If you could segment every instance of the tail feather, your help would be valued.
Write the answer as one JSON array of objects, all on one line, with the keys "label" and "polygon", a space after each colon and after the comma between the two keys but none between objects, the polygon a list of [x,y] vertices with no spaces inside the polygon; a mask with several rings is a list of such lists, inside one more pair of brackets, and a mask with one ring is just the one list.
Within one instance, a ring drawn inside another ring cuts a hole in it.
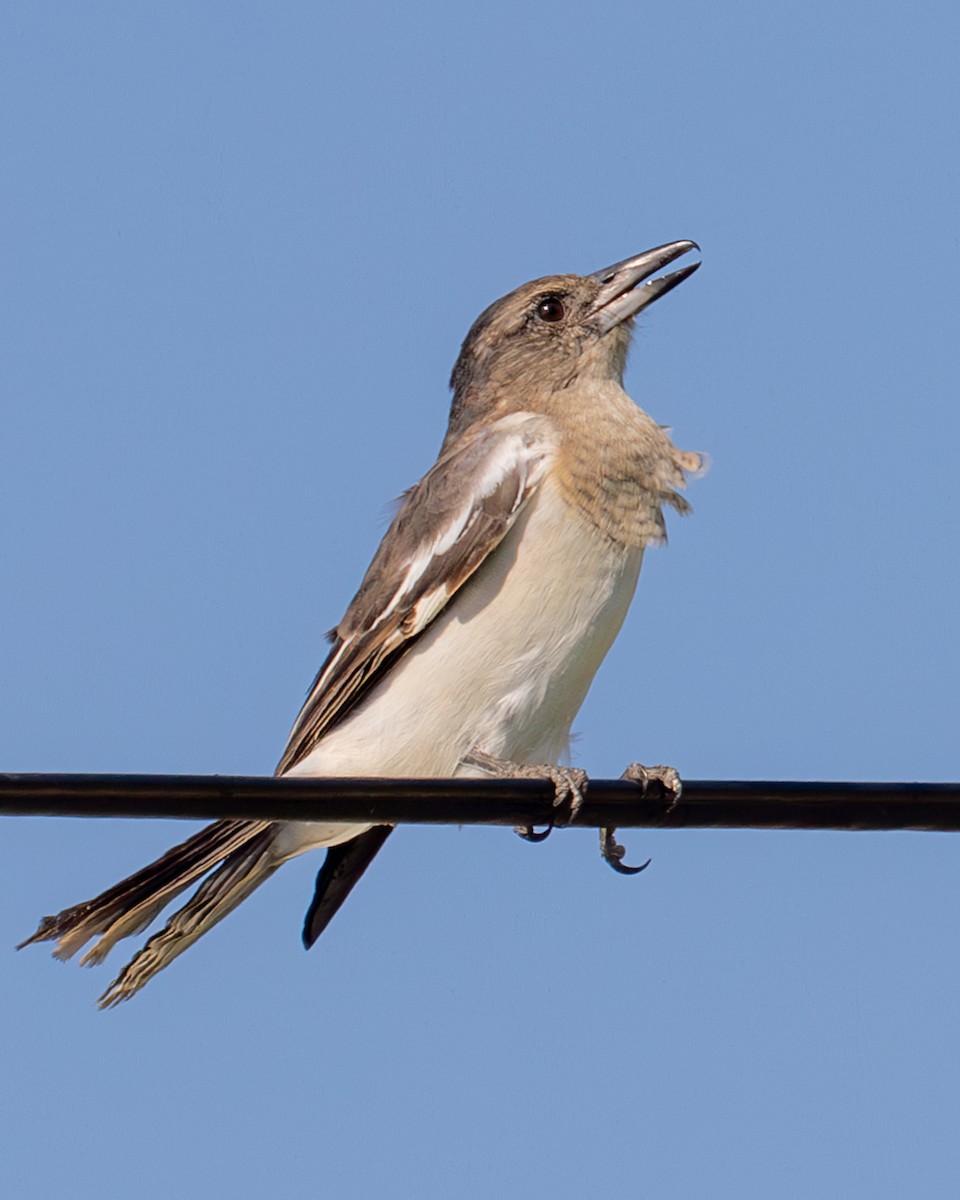
[{"label": "tail feather", "polygon": [[[94,938],[98,939],[81,955],[81,965],[99,964],[119,940],[144,930],[177,895],[202,879],[194,894],[170,918],[164,928],[150,938],[98,1000],[101,1008],[111,1007],[131,997],[155,975],[242,902],[293,854],[277,845],[277,832],[284,826],[264,821],[231,819],[214,822],[155,861],[94,898],[43,919],[35,933],[20,944],[19,949],[36,942],[53,941],[55,958],[68,959]],[[376,826],[328,850],[328,856],[318,876],[316,892],[304,928],[304,942],[309,947],[324,929],[391,832],[391,826]],[[294,848],[293,855],[309,847]]]},{"label": "tail feather", "polygon": [[58,941],[53,955],[65,961],[97,934],[105,935],[82,958],[83,965],[92,965],[101,961],[119,938],[141,932],[172,899],[228,856],[250,842],[269,826],[267,822],[242,820],[220,820],[209,825],[150,864],[94,898],[43,919],[35,933],[20,944],[18,949],[40,941]]},{"label": "tail feather", "polygon": [[392,826],[377,825],[344,843],[329,847],[323,864],[317,876],[314,895],[305,917],[302,938],[305,948],[310,949],[325,929],[393,830]]},{"label": "tail feather", "polygon": [[100,1008],[110,1007],[130,998],[155,975],[242,902],[282,864],[272,852],[273,829],[268,826],[260,831],[248,844],[233,852],[202,884],[185,905],[172,915],[163,930],[153,936],[125,967],[98,1001]]}]

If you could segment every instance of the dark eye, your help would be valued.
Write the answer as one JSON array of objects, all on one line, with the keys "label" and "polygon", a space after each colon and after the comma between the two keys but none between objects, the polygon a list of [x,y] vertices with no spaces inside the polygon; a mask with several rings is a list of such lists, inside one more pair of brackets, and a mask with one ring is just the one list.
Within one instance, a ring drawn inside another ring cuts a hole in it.
[{"label": "dark eye", "polygon": [[558,296],[546,296],[538,303],[536,311],[538,317],[545,322],[554,323],[561,321],[565,315],[564,304]]}]

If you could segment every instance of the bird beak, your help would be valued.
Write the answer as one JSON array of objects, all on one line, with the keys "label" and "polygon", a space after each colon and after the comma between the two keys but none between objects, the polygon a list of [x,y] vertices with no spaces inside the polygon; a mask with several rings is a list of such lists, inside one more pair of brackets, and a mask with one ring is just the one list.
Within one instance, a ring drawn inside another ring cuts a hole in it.
[{"label": "bird beak", "polygon": [[622,261],[589,276],[601,286],[589,314],[601,334],[628,320],[690,276],[702,264],[695,262],[667,275],[642,283],[659,269],[691,251],[700,251],[696,242],[682,240],[660,246]]}]

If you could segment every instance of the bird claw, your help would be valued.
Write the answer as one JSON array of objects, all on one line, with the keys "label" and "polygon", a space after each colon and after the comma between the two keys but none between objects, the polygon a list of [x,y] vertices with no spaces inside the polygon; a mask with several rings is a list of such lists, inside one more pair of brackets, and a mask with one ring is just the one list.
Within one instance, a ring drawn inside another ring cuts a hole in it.
[{"label": "bird claw", "polygon": [[516,826],[513,831],[522,839],[532,843],[539,843],[545,841],[555,827],[552,822],[539,832],[531,825],[523,826]]},{"label": "bird claw", "polygon": [[606,826],[600,828],[600,842],[601,856],[610,867],[617,872],[626,875],[635,875],[646,869],[650,865],[651,859],[638,866],[629,866],[622,861],[626,852],[625,847],[615,840],[616,826]]},{"label": "bird claw", "polygon": [[543,842],[556,826],[570,824],[575,818],[583,802],[585,789],[588,779],[586,772],[578,768],[541,764],[516,763],[497,757],[475,748],[463,758],[462,762],[467,765],[478,767],[486,774],[495,778],[529,778],[551,780],[555,790],[554,803],[555,815],[543,832],[537,832],[532,825],[517,826],[514,831],[524,840],[534,843]]},{"label": "bird claw", "polygon": [[531,825],[515,827],[515,832],[526,841],[534,843],[544,842],[556,826],[570,824],[583,804],[583,791],[587,782],[587,774],[578,768],[541,765],[509,764],[516,768],[516,773],[528,778],[547,778],[553,783],[555,790],[554,805],[557,815],[542,832],[537,832]]},{"label": "bird claw", "polygon": [[[670,802],[668,808],[676,804],[682,791],[682,782],[675,768],[663,766],[647,767],[634,761],[626,770],[621,778],[638,784],[644,794],[652,780],[661,784]],[[602,859],[617,872],[626,875],[636,875],[650,866],[651,858],[639,866],[629,866],[622,861],[627,850],[615,840],[616,826],[605,826],[600,828],[600,846]]]}]

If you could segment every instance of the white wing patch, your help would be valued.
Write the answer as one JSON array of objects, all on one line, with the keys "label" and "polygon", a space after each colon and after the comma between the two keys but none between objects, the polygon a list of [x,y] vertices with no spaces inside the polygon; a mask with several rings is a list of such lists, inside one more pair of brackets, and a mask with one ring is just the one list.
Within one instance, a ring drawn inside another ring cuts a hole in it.
[{"label": "white wing patch", "polygon": [[468,506],[461,511],[446,529],[442,530],[432,544],[419,546],[395,595],[383,610],[381,620],[387,618],[404,598],[409,595],[434,559],[447,553],[456,543],[462,535],[471,515],[472,506]]}]

